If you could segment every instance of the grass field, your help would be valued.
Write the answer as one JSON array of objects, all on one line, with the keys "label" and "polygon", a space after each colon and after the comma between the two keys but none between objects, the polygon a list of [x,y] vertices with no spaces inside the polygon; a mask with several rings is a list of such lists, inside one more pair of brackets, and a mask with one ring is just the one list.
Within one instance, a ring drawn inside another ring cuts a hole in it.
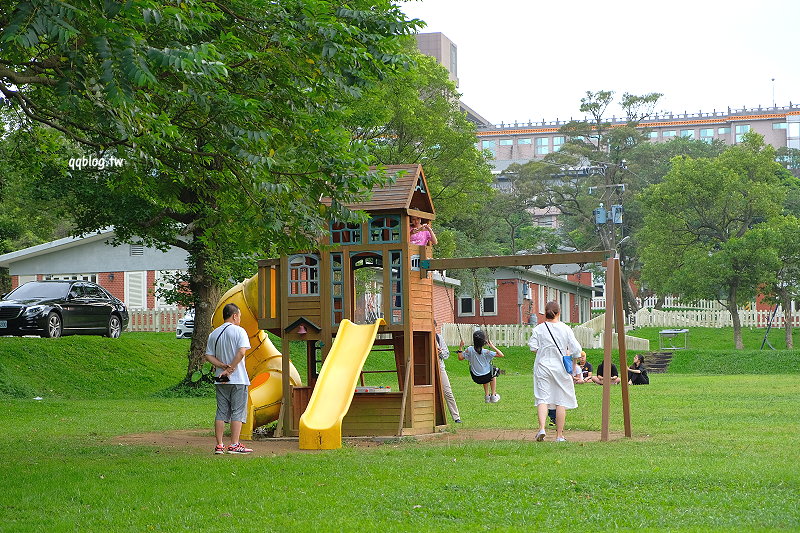
[{"label": "grass field", "polygon": [[[299,453],[276,457],[212,456],[213,397],[165,398],[158,395],[184,374],[187,343],[165,334],[126,334],[119,340],[74,337],[59,340],[0,338],[2,380],[0,416],[7,437],[0,447],[6,457],[0,469],[5,488],[0,504],[1,531],[103,531],[182,530],[353,531],[367,528],[388,531],[498,530],[503,531],[629,529],[703,531],[800,530],[800,477],[795,466],[800,425],[796,415],[800,383],[782,367],[773,372],[775,358],[788,362],[794,351],[731,353],[729,344],[713,350],[701,344],[675,358],[681,370],[651,377],[651,386],[630,388],[634,438],[591,443],[471,442],[462,443],[401,441],[372,448],[351,447],[324,453]],[[500,404],[484,404],[481,388],[470,381],[465,364],[451,358],[447,363],[466,428],[534,428],[531,395],[531,353],[521,348],[510,348],[501,364],[508,372],[499,380]],[[208,427],[209,452],[114,444],[113,436],[133,433]],[[578,386],[579,408],[568,413],[567,430],[599,430],[601,387]],[[746,361],[725,376],[703,370],[710,357],[722,361]],[[612,431],[621,429],[619,390],[612,393]],[[711,329],[690,332],[696,340],[721,334]],[[386,363],[376,356],[369,364],[380,367]]]}]

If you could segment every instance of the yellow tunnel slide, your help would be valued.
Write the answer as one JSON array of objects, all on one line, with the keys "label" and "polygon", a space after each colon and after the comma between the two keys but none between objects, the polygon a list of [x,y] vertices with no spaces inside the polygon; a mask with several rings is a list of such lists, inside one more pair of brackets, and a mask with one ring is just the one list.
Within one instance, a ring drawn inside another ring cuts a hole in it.
[{"label": "yellow tunnel slide", "polygon": [[[258,286],[257,275],[227,290],[220,300],[213,316],[212,326],[216,327],[223,323],[222,310],[227,303],[235,303],[241,310],[241,327],[247,331],[251,347],[245,358],[246,368],[251,381],[249,389],[247,422],[242,426],[241,438],[250,440],[254,429],[277,419],[279,415],[282,401],[282,367],[281,354],[272,343],[266,333],[258,327],[257,308]],[[290,362],[290,381],[293,387],[302,385],[300,375]]]}]

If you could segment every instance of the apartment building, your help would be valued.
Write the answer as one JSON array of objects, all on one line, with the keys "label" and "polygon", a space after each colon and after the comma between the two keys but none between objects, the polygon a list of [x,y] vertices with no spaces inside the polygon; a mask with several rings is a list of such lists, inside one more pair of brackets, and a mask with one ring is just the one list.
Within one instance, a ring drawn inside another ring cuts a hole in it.
[{"label": "apartment building", "polygon": [[[641,122],[640,127],[648,130],[651,142],[663,142],[678,137],[686,137],[710,142],[717,138],[728,144],[739,143],[746,132],[754,131],[764,136],[766,142],[775,147],[787,147],[800,149],[800,105],[791,103],[783,107],[728,109],[724,111],[658,115]],[[478,126],[477,134],[479,147],[494,153],[494,171],[499,174],[513,163],[522,163],[541,158],[560,149],[566,141],[566,137],[558,132],[567,121],[538,122]],[[608,121],[612,127],[626,124],[625,119],[613,117]]]}]

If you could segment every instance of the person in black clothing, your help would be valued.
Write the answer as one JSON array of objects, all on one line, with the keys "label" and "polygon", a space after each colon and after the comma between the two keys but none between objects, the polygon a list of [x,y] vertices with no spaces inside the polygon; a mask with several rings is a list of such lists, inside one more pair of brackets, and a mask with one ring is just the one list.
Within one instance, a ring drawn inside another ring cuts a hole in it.
[{"label": "person in black clothing", "polygon": [[[594,383],[602,385],[603,384],[604,368],[604,363],[601,362],[597,368],[597,374],[591,377],[591,379]],[[611,367],[611,384],[619,384],[621,381],[616,367],[612,362]]]},{"label": "person in black clothing", "polygon": [[649,378],[644,364],[644,357],[638,354],[634,356],[634,363],[628,368],[629,378],[629,383],[633,385],[644,385],[649,384]]}]

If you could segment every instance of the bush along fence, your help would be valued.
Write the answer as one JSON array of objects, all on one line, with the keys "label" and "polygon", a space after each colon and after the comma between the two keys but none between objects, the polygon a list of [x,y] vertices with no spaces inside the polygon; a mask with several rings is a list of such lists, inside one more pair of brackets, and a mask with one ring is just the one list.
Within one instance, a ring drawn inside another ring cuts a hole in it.
[{"label": "bush along fence", "polygon": [[[442,335],[447,346],[457,346],[463,340],[466,346],[472,344],[472,333],[476,328],[484,330],[495,345],[502,346],[526,346],[535,325],[493,325],[459,324],[446,323],[442,325]],[[604,325],[603,316],[590,320],[585,324],[573,327],[577,339],[583,348],[603,348],[604,338],[602,334]],[[636,351],[649,351],[649,340],[626,335],[626,349]],[[612,349],[618,349],[617,333],[612,333]]]},{"label": "bush along fence", "polygon": [[178,320],[183,317],[185,311],[177,309],[147,310],[137,309],[129,310],[129,314],[130,320],[126,331],[137,332],[175,332]]}]

